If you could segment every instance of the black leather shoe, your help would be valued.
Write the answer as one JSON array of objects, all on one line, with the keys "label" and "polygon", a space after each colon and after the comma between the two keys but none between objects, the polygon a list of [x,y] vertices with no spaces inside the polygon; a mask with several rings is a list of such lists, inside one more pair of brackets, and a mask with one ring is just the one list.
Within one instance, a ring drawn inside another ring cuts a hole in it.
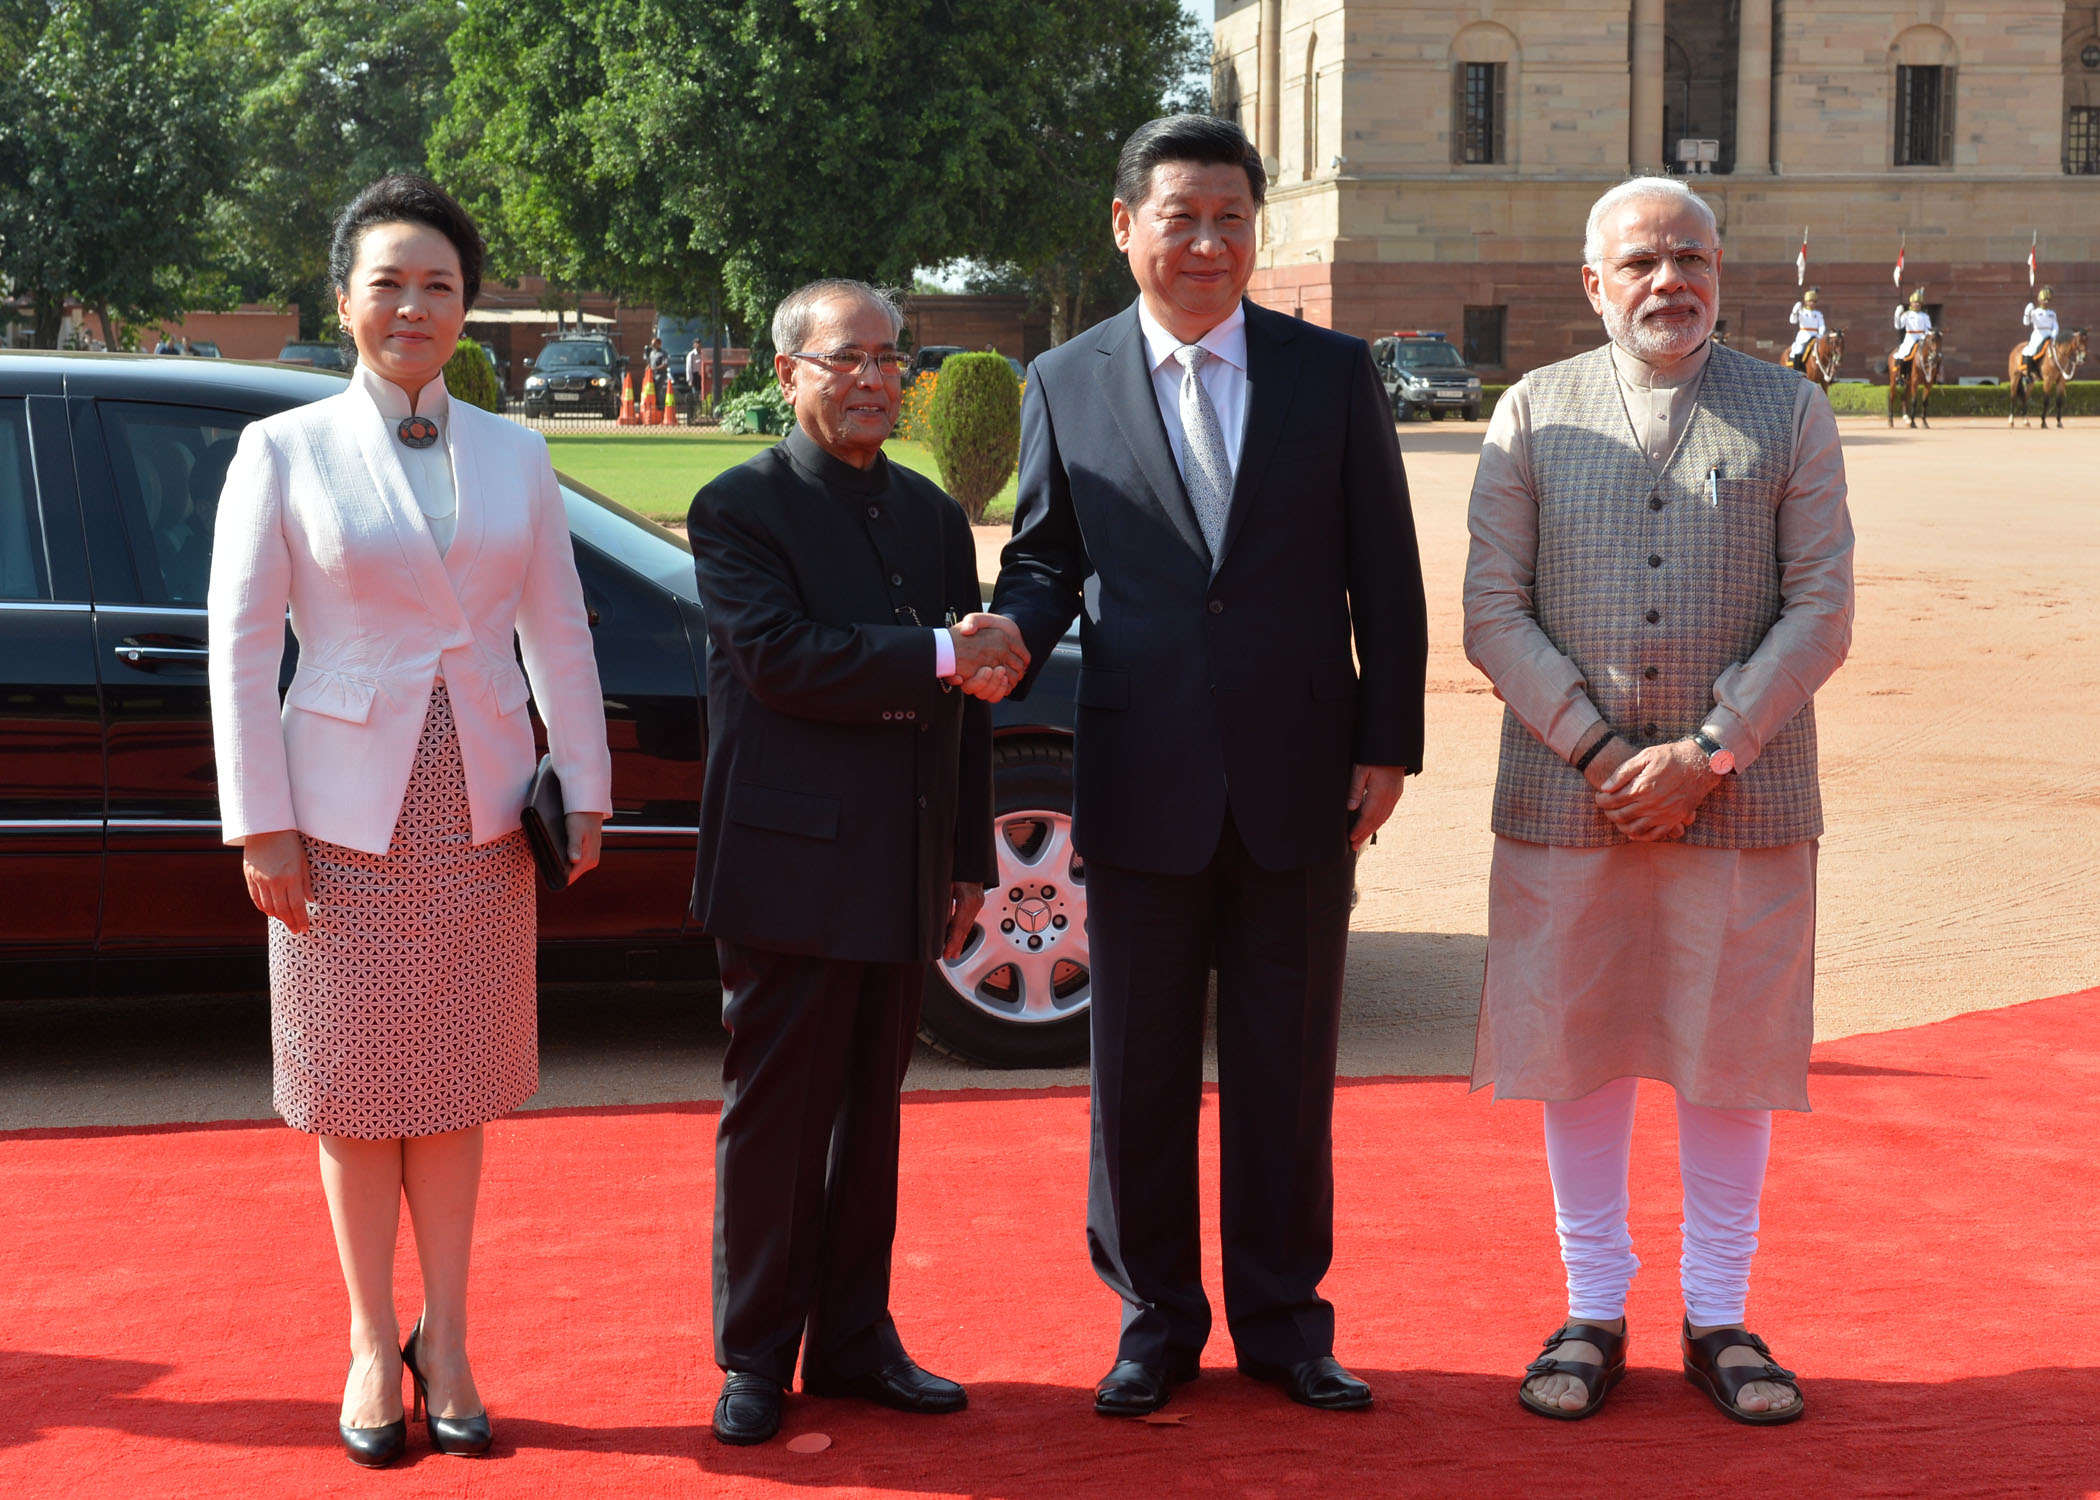
[{"label": "black leather shoe", "polygon": [[442,1417],[428,1403],[426,1382],[417,1364],[416,1353],[421,1324],[420,1318],[401,1351],[404,1364],[412,1378],[415,1395],[415,1415],[424,1418],[428,1437],[435,1451],[448,1456],[481,1457],[486,1455],[492,1443],[491,1425],[486,1411],[466,1417]]},{"label": "black leather shoe", "polygon": [[1168,1403],[1173,1386],[1193,1381],[1199,1372],[1193,1360],[1165,1366],[1131,1360],[1120,1360],[1097,1385],[1094,1406],[1096,1414],[1112,1417],[1138,1417],[1158,1410]]},{"label": "black leather shoe", "polygon": [[806,1394],[822,1397],[859,1399],[900,1411],[924,1414],[944,1414],[958,1412],[967,1407],[967,1393],[961,1385],[926,1371],[907,1356],[871,1374],[847,1379],[804,1375],[803,1388]]},{"label": "black leather shoe", "polygon": [[353,1427],[339,1421],[339,1436],[348,1458],[359,1466],[375,1468],[387,1466],[403,1455],[406,1445],[407,1422],[405,1417],[380,1427]]},{"label": "black leather shoe", "polygon": [[1286,1366],[1248,1360],[1239,1361],[1239,1370],[1255,1378],[1279,1384],[1293,1402],[1322,1410],[1345,1411],[1367,1409],[1374,1398],[1368,1384],[1354,1376],[1330,1356],[1322,1356]]},{"label": "black leather shoe", "polygon": [[766,1442],[777,1434],[781,1426],[784,1390],[769,1378],[753,1373],[730,1371],[727,1375],[713,1415],[712,1430],[719,1442],[735,1445],[753,1445]]}]

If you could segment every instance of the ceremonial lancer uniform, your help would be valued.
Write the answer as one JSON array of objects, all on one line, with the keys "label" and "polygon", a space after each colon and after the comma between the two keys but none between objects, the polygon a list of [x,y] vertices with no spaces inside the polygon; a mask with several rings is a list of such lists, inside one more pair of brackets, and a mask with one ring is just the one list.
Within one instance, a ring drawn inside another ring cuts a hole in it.
[{"label": "ceremonial lancer uniform", "polygon": [[1893,355],[1900,362],[1911,358],[1918,341],[1923,335],[1934,330],[1931,317],[1923,308],[1920,293],[1913,292],[1908,306],[1901,306],[1896,310],[1893,326],[1904,335]]},{"label": "ceremonial lancer uniform", "polygon": [[1818,292],[1811,288],[1793,307],[1789,314],[1789,322],[1798,328],[1787,356],[1787,363],[1797,370],[1804,370],[1807,350],[1826,330],[1825,316],[1816,306]]},{"label": "ceremonial lancer uniform", "polygon": [[2023,309],[2022,322],[2033,331],[2022,353],[2028,369],[2026,373],[2031,377],[2040,375],[2041,358],[2048,344],[2055,339],[2059,331],[2058,315],[2049,304],[2052,297],[2052,288],[2044,287],[2038,292],[2036,300]]}]

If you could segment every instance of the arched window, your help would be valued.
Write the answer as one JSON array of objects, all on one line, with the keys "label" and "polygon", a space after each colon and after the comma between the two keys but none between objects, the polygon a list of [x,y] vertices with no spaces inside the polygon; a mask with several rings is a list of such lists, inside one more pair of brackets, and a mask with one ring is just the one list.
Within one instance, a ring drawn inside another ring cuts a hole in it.
[{"label": "arched window", "polygon": [[1957,53],[1952,37],[1937,27],[1920,25],[1902,32],[1892,45],[1893,89],[1892,101],[1893,163],[1897,166],[1952,166]]},{"label": "arched window", "polygon": [[2066,173],[2078,175],[2100,175],[2100,26],[2090,25],[2073,29],[2072,17],[2067,13],[2063,55],[2065,120],[2063,165]]},{"label": "arched window", "polygon": [[1243,104],[1238,72],[1235,62],[1228,56],[1221,54],[1213,57],[1212,105],[1211,113],[1216,117],[1233,121],[1244,130],[1249,127],[1242,116]]},{"label": "arched window", "polygon": [[1494,23],[1480,23],[1464,27],[1454,39],[1451,56],[1453,88],[1451,136],[1452,162],[1465,165],[1508,164],[1516,159],[1509,127],[1508,97],[1519,54],[1514,34]]}]

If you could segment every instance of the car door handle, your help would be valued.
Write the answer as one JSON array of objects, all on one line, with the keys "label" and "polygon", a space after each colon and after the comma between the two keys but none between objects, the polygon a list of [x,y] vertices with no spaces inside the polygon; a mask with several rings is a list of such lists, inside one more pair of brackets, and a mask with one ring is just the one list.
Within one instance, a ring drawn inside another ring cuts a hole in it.
[{"label": "car door handle", "polygon": [[163,664],[203,665],[208,661],[209,651],[204,647],[145,646],[127,644],[114,647],[114,654],[126,664],[151,670],[152,665]]}]

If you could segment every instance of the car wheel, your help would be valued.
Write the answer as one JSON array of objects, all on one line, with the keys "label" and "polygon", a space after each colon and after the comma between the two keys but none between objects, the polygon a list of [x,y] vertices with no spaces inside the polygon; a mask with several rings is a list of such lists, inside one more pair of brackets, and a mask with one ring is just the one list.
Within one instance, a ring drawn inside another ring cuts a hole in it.
[{"label": "car wheel", "polygon": [[1466,421],[1471,422],[1479,420],[1481,413],[1481,407],[1477,404],[1470,404],[1465,407],[1464,414]]},{"label": "car wheel", "polygon": [[1437,408],[1432,408],[1430,412],[1431,421],[1442,421],[1447,414],[1444,410]]},{"label": "car wheel", "polygon": [[1091,984],[1084,863],[1073,849],[1071,838],[1072,771],[1070,743],[1011,739],[994,747],[994,836],[1000,883],[987,889],[985,905],[959,959],[934,963],[923,996],[921,1037],[940,1052],[995,1067],[1066,1067],[1087,1060]]}]

